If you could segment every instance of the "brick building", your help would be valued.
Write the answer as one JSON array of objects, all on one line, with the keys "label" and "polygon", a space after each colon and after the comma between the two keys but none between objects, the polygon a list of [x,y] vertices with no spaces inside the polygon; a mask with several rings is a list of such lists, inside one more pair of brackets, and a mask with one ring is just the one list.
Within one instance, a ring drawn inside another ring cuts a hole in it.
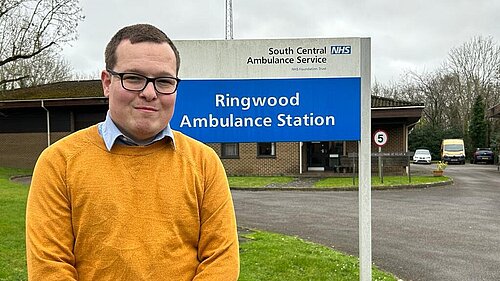
[{"label": "brick building", "polygon": [[[104,120],[108,105],[107,100],[103,95],[100,80],[90,80],[86,81],[68,81],[4,92],[0,92],[0,166],[32,168],[40,152],[49,144],[73,132]],[[229,175],[288,175],[311,171],[329,171],[341,173],[348,171],[351,165],[348,155],[352,152],[357,152],[357,142],[331,141],[320,142],[254,143],[208,143],[221,158]],[[372,96],[372,132],[383,128],[388,134],[389,140],[382,151],[399,153],[408,151],[408,133],[420,118],[424,105]],[[373,143],[371,151],[377,151],[377,147]],[[403,167],[398,167],[401,172]]]}]

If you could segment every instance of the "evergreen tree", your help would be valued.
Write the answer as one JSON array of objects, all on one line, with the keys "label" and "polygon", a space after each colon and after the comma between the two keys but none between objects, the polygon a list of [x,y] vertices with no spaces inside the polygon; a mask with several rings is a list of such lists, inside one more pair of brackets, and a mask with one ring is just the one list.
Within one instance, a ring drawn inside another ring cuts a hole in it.
[{"label": "evergreen tree", "polygon": [[487,139],[488,135],[488,127],[487,122],[485,118],[485,108],[483,97],[480,95],[478,95],[475,100],[474,104],[472,108],[472,112],[471,119],[469,125],[469,135],[471,142],[471,148],[474,149],[480,147],[486,147],[489,143]]}]

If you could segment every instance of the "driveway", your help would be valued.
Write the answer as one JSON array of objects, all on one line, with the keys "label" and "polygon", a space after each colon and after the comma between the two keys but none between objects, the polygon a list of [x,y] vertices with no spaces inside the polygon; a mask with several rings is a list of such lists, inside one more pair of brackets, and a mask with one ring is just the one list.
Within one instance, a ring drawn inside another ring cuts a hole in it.
[{"label": "driveway", "polygon": [[[449,165],[444,173],[454,178],[454,185],[418,189],[372,191],[372,250],[373,262],[382,269],[393,273],[404,280],[500,280],[500,174],[494,165]],[[300,236],[305,239],[323,244],[352,255],[358,255],[358,191],[326,191],[322,192],[306,191],[249,191],[233,190],[233,195],[238,223],[241,226]],[[416,173],[429,173],[433,166],[412,165],[411,170]]]}]

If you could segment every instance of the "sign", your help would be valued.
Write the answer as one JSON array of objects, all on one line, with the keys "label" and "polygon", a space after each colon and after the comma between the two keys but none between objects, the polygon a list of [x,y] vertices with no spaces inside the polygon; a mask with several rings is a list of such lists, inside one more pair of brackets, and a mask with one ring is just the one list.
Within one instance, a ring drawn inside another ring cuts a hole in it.
[{"label": "sign", "polygon": [[[372,152],[371,155],[373,157],[401,157],[403,156],[410,157],[414,155],[414,152],[410,151],[408,152]],[[358,156],[358,153],[348,153],[348,157],[355,158],[359,157]]]},{"label": "sign", "polygon": [[372,151],[371,156],[380,157],[410,157],[414,155],[414,152],[373,152]]},{"label": "sign", "polygon": [[183,79],[177,93],[177,102],[174,116],[170,123],[172,127],[205,142],[250,142],[359,140],[359,219],[360,281],[372,281],[371,242],[371,99],[371,43],[369,38],[323,38],[318,39],[262,40],[229,40],[175,41],[182,58],[179,76]]},{"label": "sign", "polygon": [[388,136],[386,132],[382,130],[377,130],[374,134],[373,138],[376,145],[381,147],[385,145],[386,144],[388,140]]},{"label": "sign", "polygon": [[320,39],[255,40],[188,40],[175,42],[181,56],[181,64],[179,76],[182,80],[178,88],[175,112],[170,124],[173,128],[204,142],[269,142],[338,140],[353,141],[360,140],[361,114],[361,38],[324,38]]},{"label": "sign", "polygon": [[[237,142],[254,141],[267,142],[300,141],[317,141],[337,139],[348,140],[358,140],[360,133],[360,78],[289,78],[287,79],[251,79],[191,80],[186,83],[181,82],[178,92],[178,99],[175,113],[172,119],[173,127],[205,142]],[[186,94],[192,98],[182,98]]]}]

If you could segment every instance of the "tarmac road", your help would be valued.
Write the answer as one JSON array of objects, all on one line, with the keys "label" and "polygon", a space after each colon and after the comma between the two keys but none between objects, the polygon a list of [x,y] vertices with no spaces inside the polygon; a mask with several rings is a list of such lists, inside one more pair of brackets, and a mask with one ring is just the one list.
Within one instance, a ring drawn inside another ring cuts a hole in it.
[{"label": "tarmac road", "polygon": [[[391,272],[403,280],[500,280],[500,173],[494,165],[449,165],[444,173],[454,179],[454,185],[414,189],[372,191],[372,259],[375,264],[384,270]],[[358,191],[251,191],[233,190],[232,192],[239,226],[259,229],[299,236],[305,239],[323,244],[352,255],[358,256]],[[429,173],[434,165],[411,165],[412,173]]]}]

